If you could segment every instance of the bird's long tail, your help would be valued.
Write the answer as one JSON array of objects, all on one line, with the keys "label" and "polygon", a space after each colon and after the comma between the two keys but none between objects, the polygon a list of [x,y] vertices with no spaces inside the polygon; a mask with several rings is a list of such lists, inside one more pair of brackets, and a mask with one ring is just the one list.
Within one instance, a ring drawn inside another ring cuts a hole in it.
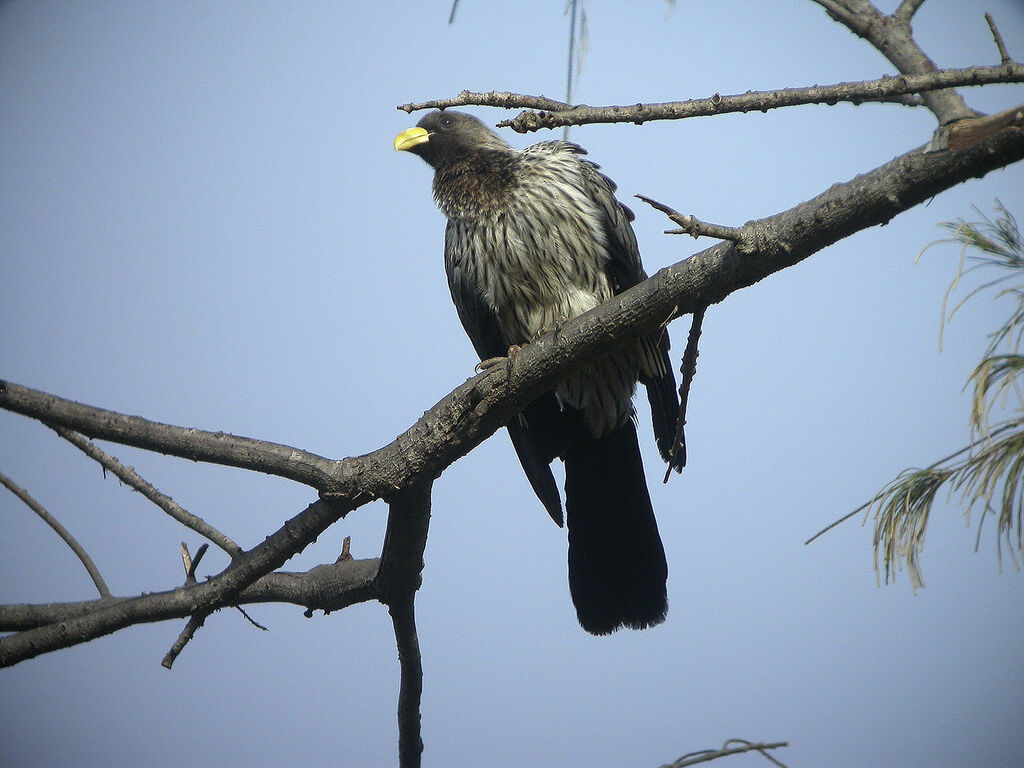
[{"label": "bird's long tail", "polygon": [[582,435],[573,441],[564,458],[566,479],[565,484],[569,547],[568,561],[570,589],[581,627],[592,634],[603,635],[622,627],[641,629],[663,622],[667,611],[667,565],[647,487],[634,423],[628,419],[626,424],[598,439]]}]

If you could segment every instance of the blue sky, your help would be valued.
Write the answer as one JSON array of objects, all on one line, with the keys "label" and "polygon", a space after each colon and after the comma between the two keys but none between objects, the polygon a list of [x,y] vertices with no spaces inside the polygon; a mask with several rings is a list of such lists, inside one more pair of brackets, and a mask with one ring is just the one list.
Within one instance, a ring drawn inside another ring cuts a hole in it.
[{"label": "blue sky", "polygon": [[[497,434],[438,480],[418,614],[425,669],[425,765],[655,766],[733,737],[789,741],[789,766],[1018,766],[1024,742],[1023,578],[983,533],[979,553],[956,503],[938,505],[923,557],[926,588],[913,595],[905,573],[879,589],[872,567],[871,530],[853,520],[807,548],[801,542],[825,524],[861,504],[903,467],[924,464],[961,446],[967,437],[966,378],[1009,306],[983,297],[957,314],[938,351],[941,300],[961,255],[955,246],[922,247],[943,235],[935,226],[1001,200],[1023,219],[1020,165],[964,185],[735,295],[708,311],[688,418],[689,467],[664,486],[650,433],[640,431],[669,566],[669,621],[655,630],[592,639],[577,627],[565,581],[565,539],[533,497],[504,434]],[[563,95],[567,22],[561,3],[461,1],[455,25],[447,27],[449,0],[427,3],[3,3],[0,15],[0,377],[96,405],[169,422],[260,437],[339,457],[380,448],[473,372],[474,357],[449,301],[441,260],[443,218],[431,202],[429,168],[390,146],[394,135],[417,120],[394,105],[475,89]],[[397,658],[386,609],[374,603],[307,620],[296,607],[254,607],[265,634],[231,610],[214,615],[168,673],[159,663],[183,622],[140,627],[0,671],[0,763],[23,766],[373,765],[394,763]],[[709,221],[733,225],[777,212],[927,141],[934,125],[930,113],[893,106],[836,105],[635,126],[590,126],[572,132],[628,197],[639,192]],[[585,104],[636,103],[879,77],[892,67],[808,0],[665,4],[587,0],[589,44],[576,95]],[[179,541],[198,542],[38,424],[0,412],[0,469],[35,495],[82,541],[117,595],[180,584]],[[114,447],[110,450],[182,504],[250,547],[310,501],[310,491],[283,481]],[[68,549],[11,495],[0,496],[0,601],[33,602],[93,597],[90,581]],[[981,10],[970,0],[925,3],[914,23],[920,41],[941,67],[998,62]],[[288,566],[297,570],[335,559],[346,534],[357,558],[378,553],[387,510],[379,503],[359,509]],[[662,235],[668,220],[635,201],[637,235],[650,273],[712,243]],[[1024,56],[1024,7],[1012,0],[987,2],[1015,58]],[[991,113],[1024,101],[1022,86],[966,90],[969,106]],[[221,570],[225,558],[211,551],[205,572]],[[671,326],[678,353],[686,321]],[[507,114],[475,109],[491,125]],[[539,138],[507,135],[519,147]]]}]

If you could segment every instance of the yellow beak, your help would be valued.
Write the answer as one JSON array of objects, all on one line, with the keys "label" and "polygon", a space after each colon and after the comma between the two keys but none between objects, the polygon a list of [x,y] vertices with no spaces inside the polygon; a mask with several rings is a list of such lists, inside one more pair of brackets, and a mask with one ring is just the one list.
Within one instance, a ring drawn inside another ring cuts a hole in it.
[{"label": "yellow beak", "polygon": [[394,141],[394,149],[397,151],[407,151],[416,146],[429,141],[429,133],[426,129],[417,126],[405,130],[398,134]]}]

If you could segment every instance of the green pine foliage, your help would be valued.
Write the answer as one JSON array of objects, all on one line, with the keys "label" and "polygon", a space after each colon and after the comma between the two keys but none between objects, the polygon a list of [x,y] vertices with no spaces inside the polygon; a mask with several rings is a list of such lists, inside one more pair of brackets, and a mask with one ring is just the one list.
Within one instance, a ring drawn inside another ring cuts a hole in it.
[{"label": "green pine foliage", "polygon": [[[924,585],[920,562],[928,522],[936,497],[942,489],[965,505],[965,515],[977,517],[976,549],[987,519],[994,517],[998,556],[1001,568],[1004,550],[1019,570],[1017,553],[1024,552],[1024,379],[1024,357],[1019,351],[1024,328],[1024,242],[1014,217],[998,201],[994,221],[979,213],[980,220],[942,223],[953,235],[941,243],[957,242],[962,246],[960,267],[943,304],[944,321],[948,321],[967,300],[995,289],[997,297],[1012,296],[1016,301],[1008,320],[992,334],[983,358],[971,374],[967,386],[974,386],[970,417],[971,437],[969,445],[923,469],[906,469],[860,509],[874,516],[875,569],[889,581],[897,567],[905,566],[914,589]],[[964,276],[974,271],[1002,273],[971,290],[947,315],[946,305]]]}]

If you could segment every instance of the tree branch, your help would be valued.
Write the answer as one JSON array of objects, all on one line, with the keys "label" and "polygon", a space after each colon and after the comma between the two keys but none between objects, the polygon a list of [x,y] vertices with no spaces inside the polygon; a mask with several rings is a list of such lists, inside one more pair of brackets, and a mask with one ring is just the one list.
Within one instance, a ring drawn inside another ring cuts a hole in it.
[{"label": "tree branch", "polygon": [[1004,65],[1013,61],[1009,54],[1002,37],[996,25],[992,16],[986,12],[984,17],[988,25],[1002,62]]},{"label": "tree branch", "polygon": [[[775,765],[785,767],[782,763],[769,755],[767,750],[789,747],[788,742],[764,743],[754,743],[741,739],[730,739],[719,750],[704,750],[684,755],[672,763],[661,767],[664,768],[686,768],[700,763],[707,762],[726,756],[752,751],[756,751],[760,753],[769,761]],[[740,746],[731,746],[736,744]]]},{"label": "tree branch", "polygon": [[[665,269],[603,305],[571,320],[522,349],[511,366],[496,366],[464,383],[423,415],[411,428],[390,444],[370,454],[334,462],[318,457],[299,474],[328,488],[321,498],[216,576],[188,590],[192,599],[186,615],[230,605],[245,587],[284,564],[349,511],[377,497],[390,501],[423,486],[506,423],[510,416],[584,362],[602,356],[674,318],[723,299],[731,293],[798,262],[857,231],[880,224],[955,185],[1024,158],[1024,130],[1016,119],[977,140],[952,149],[962,124],[949,127],[949,150],[935,151],[921,147],[781,213],[743,225],[744,237],[757,246],[748,254],[725,241]],[[0,666],[114,631],[138,621],[154,621],[152,605],[146,613],[99,611],[95,614],[31,631],[38,635],[0,639]],[[102,425],[136,419],[75,404],[67,417],[66,401],[11,384],[0,383],[0,406],[55,423],[64,415],[70,428],[96,427],[95,412],[106,415],[99,423],[106,433],[119,431]],[[256,457],[269,456],[267,463],[276,466],[285,447],[232,437],[248,450],[246,467],[260,465]],[[204,446],[225,436],[193,432]],[[178,439],[190,430],[167,427]],[[124,442],[138,439],[129,427]],[[287,448],[306,458],[313,455]],[[181,443],[181,455],[191,455]]]},{"label": "tree branch", "polygon": [[688,234],[695,238],[702,236],[712,237],[735,242],[739,248],[750,250],[754,245],[743,240],[743,232],[737,228],[713,224],[701,221],[690,215],[684,215],[668,206],[638,193],[636,197],[657,210],[665,214],[674,222],[680,225],[680,229],[666,231],[665,234]]},{"label": "tree branch", "polygon": [[430,514],[430,484],[414,487],[392,500],[377,582],[381,601],[387,604],[394,628],[400,663],[400,690],[398,703],[399,761],[400,768],[419,768],[423,749],[421,730],[422,664],[415,622],[414,599],[420,585]]},{"label": "tree branch", "polygon": [[82,563],[88,573],[101,597],[110,597],[111,593],[100,573],[91,558],[69,531],[23,488],[19,486],[4,474],[0,472],[0,482],[39,516],[49,527],[55,531],[70,548]]},{"label": "tree branch", "polygon": [[415,111],[430,109],[442,109],[467,105],[488,106],[510,109],[527,107],[548,110],[563,110],[572,108],[569,104],[542,96],[533,96],[507,92],[492,91],[484,93],[463,90],[454,98],[443,99],[399,105],[397,108],[408,113]]},{"label": "tree branch", "polygon": [[[905,0],[892,16],[886,16],[867,0],[842,0],[838,3],[831,0],[814,0],[824,7],[831,17],[868,42],[892,63],[902,75],[913,76],[939,72],[934,63],[913,39],[910,23],[911,15],[921,3]],[[922,93],[923,101],[936,117],[941,126],[976,115],[968,108],[960,95],[952,89],[958,85],[950,83],[949,87]]]},{"label": "tree branch", "polygon": [[894,17],[909,23],[914,15],[925,0],[902,0],[899,6],[893,14]]},{"label": "tree branch", "polygon": [[336,471],[334,463],[320,456],[285,445],[217,432],[175,426],[86,405],[0,380],[0,407],[37,419],[51,426],[60,426],[87,436],[197,461],[227,465],[282,477],[320,489],[330,487],[330,479]]},{"label": "tree branch", "polygon": [[[308,618],[318,609],[326,614],[355,604],[377,599],[376,577],[380,561],[377,557],[316,566],[307,572],[274,572],[264,576],[238,594],[230,606],[266,603],[287,603],[303,607]],[[190,613],[197,585],[132,597],[107,597],[96,600],[32,605],[0,605],[0,632],[24,632],[94,615],[105,610],[119,610],[133,614],[134,623],[146,623],[187,617]],[[0,638],[0,667],[21,659],[7,660],[5,654],[18,644],[8,643],[19,636]],[[110,633],[102,630],[95,637]]]},{"label": "tree branch", "polygon": [[[590,124],[623,123],[640,124],[655,120],[673,120],[738,112],[765,111],[779,108],[813,104],[834,105],[841,102],[849,102],[856,105],[866,102],[901,100],[907,95],[957,87],[1024,82],[1024,65],[1012,61],[996,65],[944,70],[884,77],[874,80],[764,91],[756,91],[724,96],[717,94],[707,98],[661,103],[595,107],[581,105],[558,108],[540,106],[543,101],[531,101],[536,97],[521,96],[516,104],[535,111],[524,111],[514,118],[497,123],[497,127],[510,127],[517,132],[525,133],[542,129]],[[485,94],[471,94],[463,91],[458,101],[458,105],[501,106]],[[970,110],[966,116],[976,116]],[[426,102],[430,105],[441,102]]]},{"label": "tree branch", "polygon": [[233,558],[242,554],[242,549],[238,544],[199,517],[185,510],[170,497],[162,493],[143,478],[131,467],[127,467],[118,460],[82,436],[65,428],[51,425],[58,435],[74,445],[130,487],[139,492],[178,522],[210,540]]},{"label": "tree branch", "polygon": [[420,706],[422,694],[422,662],[415,622],[414,605],[414,592],[393,600],[388,606],[394,629],[398,651],[400,667],[400,688],[398,700],[399,758],[399,768],[419,768],[423,749]]}]

